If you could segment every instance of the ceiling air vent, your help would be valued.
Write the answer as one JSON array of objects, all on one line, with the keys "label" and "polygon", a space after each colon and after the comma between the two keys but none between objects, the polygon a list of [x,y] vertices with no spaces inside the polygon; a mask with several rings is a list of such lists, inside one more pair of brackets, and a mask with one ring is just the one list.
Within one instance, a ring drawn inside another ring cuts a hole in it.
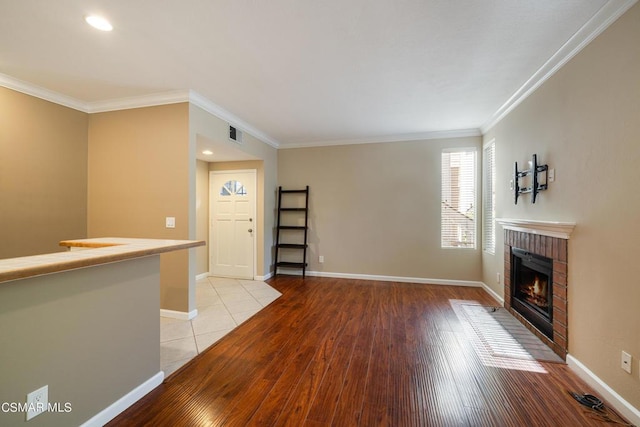
[{"label": "ceiling air vent", "polygon": [[242,143],[242,136],[243,136],[241,131],[232,126],[229,126],[229,139],[239,144]]}]

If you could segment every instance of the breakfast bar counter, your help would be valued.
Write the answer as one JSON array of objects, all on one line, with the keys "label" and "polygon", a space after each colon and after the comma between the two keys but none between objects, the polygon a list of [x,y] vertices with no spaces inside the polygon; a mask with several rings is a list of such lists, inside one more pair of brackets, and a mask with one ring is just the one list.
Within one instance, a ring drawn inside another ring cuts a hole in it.
[{"label": "breakfast bar counter", "polygon": [[[59,242],[61,246],[77,250],[0,260],[0,346],[2,350],[2,363],[0,367],[0,402],[24,402],[27,394],[47,386],[49,403],[69,411],[45,411],[32,420],[36,425],[59,426],[102,426],[165,380],[161,369],[160,342],[161,256],[169,252],[187,250],[204,245],[204,241],[118,238],[94,238]],[[25,412],[0,413],[0,425],[22,425],[25,420]]]},{"label": "breakfast bar counter", "polygon": [[74,269],[87,267],[153,255],[205,245],[205,241],[126,238],[92,238],[90,239],[66,240],[60,242],[60,246],[71,248],[83,248],[92,250],[60,252],[47,254],[5,259],[0,260],[0,283],[4,282]]}]

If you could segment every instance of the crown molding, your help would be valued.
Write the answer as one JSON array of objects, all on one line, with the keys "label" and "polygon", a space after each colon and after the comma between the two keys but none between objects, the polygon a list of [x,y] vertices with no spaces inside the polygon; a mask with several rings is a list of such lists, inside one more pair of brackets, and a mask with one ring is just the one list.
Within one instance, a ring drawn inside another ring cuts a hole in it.
[{"label": "crown molding", "polygon": [[282,145],[277,141],[266,134],[238,117],[232,113],[209,100],[209,99],[194,91],[189,91],[189,101],[193,104],[201,108],[209,113],[218,117],[221,119],[226,121],[231,125],[243,131],[252,135],[263,142],[275,148],[279,148]]},{"label": "crown molding", "polygon": [[76,99],[32,84],[4,74],[0,74],[0,86],[41,99],[70,108],[83,112],[88,112],[86,103]]},{"label": "crown molding", "polygon": [[293,148],[390,142],[441,139],[482,136],[480,129],[470,129],[404,134],[366,138],[319,141],[285,144],[279,142],[253,126],[193,90],[179,90],[134,97],[92,102],[84,102],[0,73],[0,86],[80,111],[90,114],[113,111],[156,106],[184,102],[189,102],[245,132],[250,134],[274,148]]},{"label": "crown molding", "polygon": [[484,134],[494,126],[536,90],[585,47],[635,4],[639,0],[610,0],[586,23],[538,70],[481,126],[480,131]]},{"label": "crown molding", "polygon": [[375,137],[350,139],[326,140],[282,144],[279,148],[284,149],[315,147],[326,146],[351,145],[375,143],[398,142],[441,139],[445,139],[471,137],[478,137],[482,136],[480,129],[475,128],[473,129],[465,129],[445,131],[437,131],[417,133],[390,135]]},{"label": "crown molding", "polygon": [[189,91],[183,90],[177,90],[145,95],[110,100],[91,102],[86,104],[88,113],[97,113],[122,110],[148,107],[185,102],[189,102]]},{"label": "crown molding", "polygon": [[93,102],[84,102],[15,78],[4,74],[0,73],[0,86],[89,114],[139,108],[187,102],[193,103],[211,114],[227,122],[241,130],[252,135],[263,142],[275,148],[280,146],[279,142],[196,92],[191,90],[178,90],[133,97]]},{"label": "crown molding", "polygon": [[88,104],[88,112],[93,113],[113,111],[171,104],[185,102],[191,103],[201,108],[211,114],[225,121],[244,132],[248,133],[260,140],[275,148],[279,147],[279,142],[270,137],[261,131],[213,102],[200,94],[192,90],[177,90],[141,96],[96,102]]}]

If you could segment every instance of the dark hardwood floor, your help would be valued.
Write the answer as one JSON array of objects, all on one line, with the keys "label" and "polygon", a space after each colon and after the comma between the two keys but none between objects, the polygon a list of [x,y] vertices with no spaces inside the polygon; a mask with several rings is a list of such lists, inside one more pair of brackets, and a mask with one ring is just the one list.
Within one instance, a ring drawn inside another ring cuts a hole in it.
[{"label": "dark hardwood floor", "polygon": [[588,392],[589,388],[563,364],[541,363],[546,373],[491,367],[483,364],[450,304],[450,300],[467,300],[489,305],[497,305],[482,289],[339,279],[279,276],[268,283],[283,293],[281,297],[168,378],[164,383],[111,422],[109,426],[476,426],[600,426],[608,425],[574,400],[567,391]]}]

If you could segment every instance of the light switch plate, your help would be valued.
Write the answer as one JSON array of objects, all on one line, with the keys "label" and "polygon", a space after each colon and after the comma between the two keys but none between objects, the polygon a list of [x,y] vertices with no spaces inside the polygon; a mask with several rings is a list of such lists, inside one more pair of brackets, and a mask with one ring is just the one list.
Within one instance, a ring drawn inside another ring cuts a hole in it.
[{"label": "light switch plate", "polygon": [[175,228],[175,217],[166,217],[166,228]]}]

